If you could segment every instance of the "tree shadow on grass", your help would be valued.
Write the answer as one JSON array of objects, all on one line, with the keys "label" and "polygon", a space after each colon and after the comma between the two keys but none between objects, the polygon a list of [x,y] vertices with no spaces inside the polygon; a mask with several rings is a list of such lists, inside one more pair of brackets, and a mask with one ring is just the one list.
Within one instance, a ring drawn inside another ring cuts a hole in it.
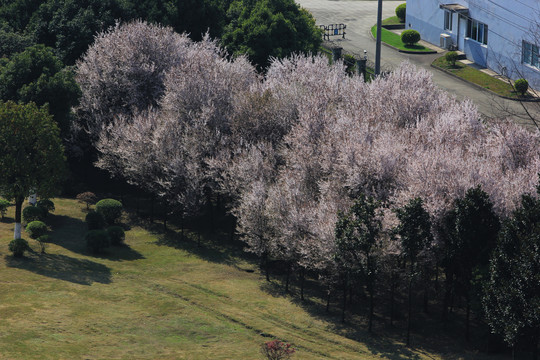
[{"label": "tree shadow on grass", "polygon": [[87,249],[84,237],[87,231],[87,226],[85,222],[79,219],[63,215],[49,215],[47,221],[53,229],[51,233],[52,242],[66,249],[75,253],[87,255],[115,261],[129,261],[133,260],[144,259],[143,255],[126,245],[117,246],[106,249],[103,254],[92,254]]},{"label": "tree shadow on grass", "polygon": [[199,240],[198,235],[185,230],[184,236],[173,230],[169,229],[158,231],[156,230],[152,231],[157,237],[156,244],[162,246],[168,246],[177,249],[183,250],[202,259],[212,262],[221,264],[225,264],[233,266],[238,262],[238,257],[242,256],[242,252],[226,242],[219,243],[215,241],[210,240],[205,236]]},{"label": "tree shadow on grass", "polygon": [[[374,333],[370,334],[367,330],[367,316],[361,315],[352,315],[348,312],[346,323],[341,322],[341,309],[333,303],[330,311],[326,312],[324,304],[321,301],[321,293],[313,287],[314,279],[306,280],[306,286],[304,290],[305,300],[300,300],[299,291],[297,284],[291,284],[289,293],[285,292],[284,287],[280,278],[274,279],[269,282],[263,281],[260,286],[262,290],[274,297],[288,297],[290,301],[307,311],[313,317],[328,324],[327,330],[344,337],[358,342],[364,344],[371,353],[381,358],[393,360],[416,359],[420,359],[420,356],[403,345],[400,334],[385,331],[375,328]],[[350,348],[350,351],[355,351],[355,347],[351,347],[345,343],[341,345],[346,348]],[[375,320],[374,325],[379,325],[381,320]],[[422,353],[420,349],[414,349]]]},{"label": "tree shadow on grass", "polygon": [[83,285],[90,285],[95,282],[105,284],[111,283],[111,270],[107,266],[88,260],[72,258],[61,254],[39,254],[32,251],[27,253],[25,257],[21,258],[15,258],[6,254],[5,259],[7,266],[14,268],[23,269],[45,276]]},{"label": "tree shadow on grass", "polygon": [[[470,360],[491,358],[496,359],[502,359],[504,355],[495,356],[480,352],[484,339],[485,332],[479,326],[471,327],[473,342],[468,344],[464,339],[463,332],[464,327],[463,320],[464,315],[443,325],[439,318],[442,310],[434,304],[430,305],[431,314],[424,314],[420,309],[416,309],[413,316],[413,331],[411,335],[412,348],[405,347],[406,323],[406,317],[400,313],[396,314],[393,327],[389,323],[389,319],[386,313],[388,304],[379,302],[376,306],[373,325],[373,333],[367,332],[368,306],[367,298],[356,298],[354,304],[347,303],[346,323],[341,322],[341,295],[333,293],[330,311],[326,312],[326,289],[318,284],[317,280],[312,278],[305,280],[304,301],[300,297],[299,279],[291,278],[289,292],[285,292],[285,279],[284,275],[274,270],[271,274],[271,282],[261,280],[260,285],[261,290],[270,295],[277,298],[287,298],[293,303],[307,311],[312,317],[327,323],[330,331],[365,345],[372,354],[378,357],[391,360],[418,359],[422,356],[430,358],[430,354],[436,354],[444,359],[455,360]],[[406,302],[401,299],[402,307]]]}]

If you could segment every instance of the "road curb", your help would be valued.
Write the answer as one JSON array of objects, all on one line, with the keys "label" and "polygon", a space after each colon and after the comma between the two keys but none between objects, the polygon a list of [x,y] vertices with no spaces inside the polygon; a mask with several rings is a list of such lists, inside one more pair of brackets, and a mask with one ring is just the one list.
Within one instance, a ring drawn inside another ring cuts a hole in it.
[{"label": "road curb", "polygon": [[479,89],[486,92],[501,98],[513,101],[526,102],[540,102],[540,98],[532,99],[525,99],[513,98],[501,95],[489,89],[487,89],[475,83],[469,81],[463,78],[458,76],[447,70],[435,65],[432,63],[430,66],[447,74]]}]

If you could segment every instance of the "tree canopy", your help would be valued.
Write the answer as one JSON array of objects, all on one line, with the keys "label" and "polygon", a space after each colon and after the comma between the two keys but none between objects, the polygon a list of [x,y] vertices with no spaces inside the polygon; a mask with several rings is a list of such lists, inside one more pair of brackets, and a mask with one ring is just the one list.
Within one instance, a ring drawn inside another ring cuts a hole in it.
[{"label": "tree canopy", "polygon": [[17,237],[17,225],[15,237],[20,238],[21,207],[24,200],[31,191],[38,193],[41,197],[47,197],[53,195],[59,181],[63,178],[65,161],[62,143],[59,136],[59,130],[45,106],[40,108],[33,103],[23,105],[10,101],[0,103],[0,155],[0,194],[4,197],[15,201],[16,207],[16,213],[15,220],[18,225],[19,232]]},{"label": "tree canopy", "polygon": [[260,69],[267,68],[271,61],[271,57],[284,58],[294,53],[305,52],[317,53],[322,40],[320,29],[315,26],[315,20],[309,12],[301,7],[292,0],[265,0],[261,1],[245,0],[235,0],[231,5],[227,14],[230,22],[225,28],[222,39],[225,46],[232,52],[236,54],[247,54],[251,61]]},{"label": "tree canopy", "polygon": [[50,112],[61,129],[65,136],[69,128],[69,119],[72,107],[77,103],[80,92],[79,88],[75,81],[72,71],[64,68],[62,62],[53,54],[53,49],[40,45],[35,45],[20,53],[14,55],[4,64],[0,66],[0,99],[4,101],[10,100],[23,103],[34,102],[39,106],[47,104]]}]

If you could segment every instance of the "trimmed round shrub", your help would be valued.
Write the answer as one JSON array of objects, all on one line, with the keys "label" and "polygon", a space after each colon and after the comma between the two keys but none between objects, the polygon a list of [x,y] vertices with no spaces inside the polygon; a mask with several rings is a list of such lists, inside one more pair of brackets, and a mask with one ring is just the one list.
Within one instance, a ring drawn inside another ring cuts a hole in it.
[{"label": "trimmed round shrub", "polygon": [[96,203],[96,212],[101,213],[105,219],[108,224],[113,224],[121,217],[122,213],[122,203],[114,199],[103,199]]},{"label": "trimmed round shrub", "polygon": [[516,80],[514,84],[515,89],[523,96],[527,92],[529,85],[527,80],[522,78],[517,80]]},{"label": "trimmed round shrub", "polygon": [[47,225],[41,221],[31,221],[26,227],[26,231],[28,234],[32,239],[36,239],[47,233],[48,229],[47,230]]},{"label": "trimmed round shrub", "polygon": [[125,239],[125,233],[123,228],[119,226],[111,226],[106,229],[106,230],[109,236],[110,241],[111,245],[116,246],[123,244],[123,243]]},{"label": "trimmed round shrub", "polygon": [[397,6],[395,10],[396,15],[402,23],[405,22],[406,16],[406,5],[405,3]]},{"label": "trimmed round shrub", "polygon": [[53,202],[51,200],[47,199],[41,199],[43,200],[39,200],[36,205],[41,208],[45,211],[46,215],[48,215],[48,213],[56,211],[55,210],[55,206]]},{"label": "trimmed round shrub", "polygon": [[451,51],[445,54],[445,60],[453,66],[455,66],[455,64],[458,58],[458,53],[455,51]]},{"label": "trimmed round shrub", "polygon": [[91,230],[86,234],[85,238],[88,250],[94,253],[99,253],[110,246],[110,240],[108,234],[105,230]]},{"label": "trimmed round shrub", "polygon": [[7,212],[8,207],[10,206],[10,202],[4,199],[0,199],[0,213],[2,220],[3,220]]},{"label": "trimmed round shrub", "polygon": [[44,221],[46,216],[44,209],[40,207],[36,206],[27,206],[23,209],[22,214],[22,218],[25,223],[29,223],[33,221]]},{"label": "trimmed round shrub", "polygon": [[418,31],[410,29],[411,30],[406,30],[402,32],[401,37],[401,41],[405,44],[410,46],[413,45],[419,41],[421,40],[420,35]]},{"label": "trimmed round shrub", "polygon": [[52,237],[49,235],[43,235],[39,237],[36,240],[42,243],[48,243],[52,241]]},{"label": "trimmed round shrub", "polygon": [[15,239],[10,242],[8,246],[8,250],[12,252],[14,257],[21,257],[23,256],[25,251],[29,250],[30,248],[27,241],[21,238],[22,239]]},{"label": "trimmed round shrub", "polygon": [[88,228],[88,230],[97,230],[102,229],[105,227],[106,223],[105,219],[102,214],[94,211],[91,211],[86,215],[85,220],[87,224]]}]

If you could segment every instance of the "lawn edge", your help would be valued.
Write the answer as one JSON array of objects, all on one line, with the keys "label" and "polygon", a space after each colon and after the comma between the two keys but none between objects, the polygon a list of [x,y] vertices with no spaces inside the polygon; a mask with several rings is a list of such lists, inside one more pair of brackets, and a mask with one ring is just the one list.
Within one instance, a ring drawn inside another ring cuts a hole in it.
[{"label": "lawn edge", "polygon": [[[466,79],[456,75],[453,73],[447,70],[436,65],[432,61],[431,66],[432,67],[458,79],[479,89],[492,94],[501,98],[513,101],[530,102],[540,102],[540,98],[534,99],[524,99],[514,98],[502,95],[495,92],[480,85],[470,81]],[[436,61],[437,59],[433,60]]]},{"label": "lawn edge", "polygon": [[[435,54],[439,53],[435,50],[421,51],[415,51],[403,50],[395,47],[381,40],[381,43],[386,46],[392,49],[402,53],[411,54],[417,54],[426,55]],[[371,30],[375,25],[374,25],[369,29],[369,33],[372,39],[376,41],[376,39]]]}]

